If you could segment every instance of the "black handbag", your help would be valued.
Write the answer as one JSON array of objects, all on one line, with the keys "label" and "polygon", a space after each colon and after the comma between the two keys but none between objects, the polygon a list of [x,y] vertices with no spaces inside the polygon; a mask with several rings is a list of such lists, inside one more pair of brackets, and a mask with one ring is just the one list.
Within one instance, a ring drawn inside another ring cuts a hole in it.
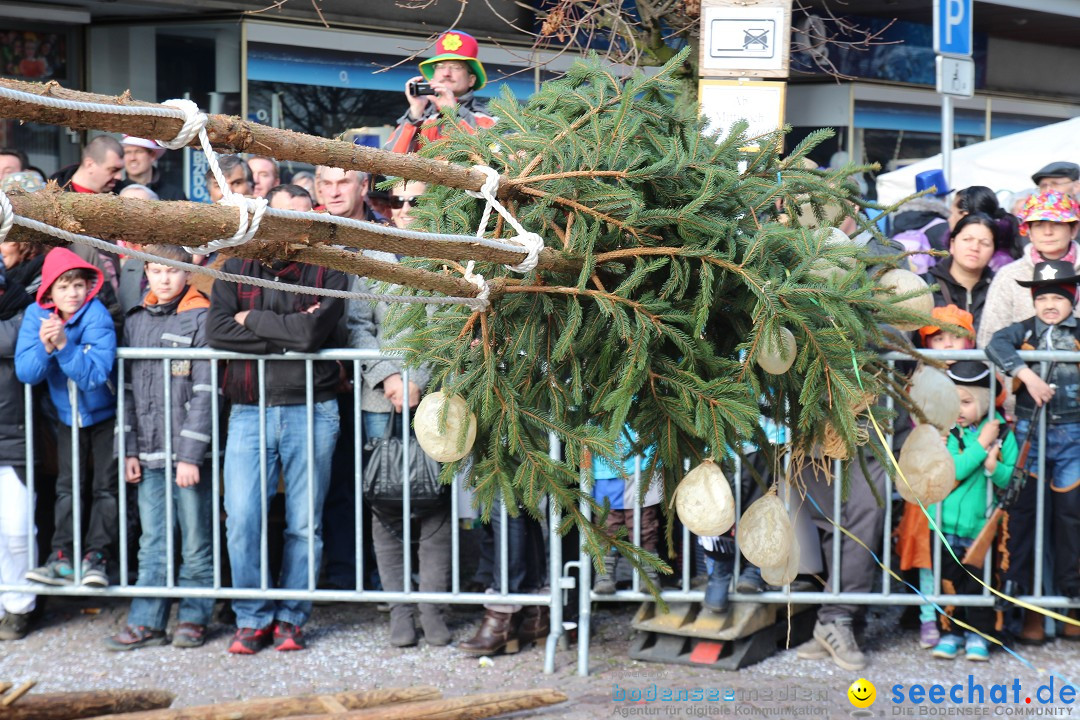
[{"label": "black handbag", "polygon": [[[370,453],[364,472],[362,489],[364,500],[378,514],[388,519],[401,519],[403,501],[402,440],[393,430],[400,425],[400,416],[393,411],[383,436],[368,439],[365,448]],[[409,480],[411,517],[419,518],[446,507],[449,496],[450,487],[439,482],[440,464],[425,453],[410,428],[409,456],[411,476]]]}]

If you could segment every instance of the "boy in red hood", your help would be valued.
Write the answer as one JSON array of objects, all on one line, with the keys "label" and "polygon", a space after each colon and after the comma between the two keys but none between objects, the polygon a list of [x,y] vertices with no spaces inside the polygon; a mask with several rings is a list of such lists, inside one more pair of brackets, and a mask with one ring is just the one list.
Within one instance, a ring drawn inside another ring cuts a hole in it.
[{"label": "boy in red hood", "polygon": [[[116,398],[112,374],[116,352],[116,334],[110,314],[97,297],[104,280],[102,272],[65,248],[55,248],[46,255],[37,302],[26,309],[16,346],[16,375],[26,384],[46,382],[59,419],[57,431],[58,472],[52,552],[46,564],[27,573],[27,580],[53,585],[69,585],[78,580],[85,586],[107,586],[107,554],[118,526],[118,476],[114,448]],[[89,522],[83,538],[81,572],[77,572],[72,563],[76,542],[73,529],[73,448],[77,444],[81,476],[91,483],[92,493]]]}]

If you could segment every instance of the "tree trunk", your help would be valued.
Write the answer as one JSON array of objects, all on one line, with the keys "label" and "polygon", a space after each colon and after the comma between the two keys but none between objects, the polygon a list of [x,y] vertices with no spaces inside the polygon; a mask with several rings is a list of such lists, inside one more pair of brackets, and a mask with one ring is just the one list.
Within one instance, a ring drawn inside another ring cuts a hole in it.
[{"label": "tree trunk", "polygon": [[[34,694],[24,696],[10,706],[0,709],[0,717],[4,720],[70,720],[103,716],[110,712],[116,714],[168,708],[176,697],[173,693],[159,690],[136,691],[116,690]],[[116,716],[127,718],[127,714]]]},{"label": "tree trunk", "polygon": [[[254,242],[223,251],[228,255],[269,261],[280,259],[295,260],[318,264],[378,280],[453,296],[476,297],[477,287],[461,278],[374,260],[330,245],[362,249],[376,249],[405,256],[457,261],[472,259],[503,264],[515,264],[524,260],[524,253],[506,251],[474,244],[392,238],[372,230],[345,227],[312,220],[298,220],[264,216]],[[12,193],[9,197],[16,214],[66,230],[114,241],[125,238],[137,239],[141,244],[164,243],[197,246],[235,234],[239,210],[228,206],[177,201],[155,201],[104,194],[84,194],[48,189],[33,193]],[[538,267],[559,272],[576,272],[581,263],[548,248],[541,252]],[[42,240],[40,234],[15,226],[8,238],[12,240]]]},{"label": "tree trunk", "polygon": [[478,720],[564,702],[568,699],[564,693],[551,689],[537,689],[472,695],[421,702],[408,703],[396,706],[337,714],[324,714],[297,717],[293,720]]},{"label": "tree trunk", "polygon": [[342,710],[347,711],[432,700],[440,697],[439,689],[428,686],[405,687],[341,693],[330,695],[309,695],[265,698],[175,709],[167,709],[102,717],[97,720],[264,720],[316,713],[340,714]]},{"label": "tree trunk", "polygon": [[[206,132],[214,149],[227,152],[247,152],[272,156],[279,160],[288,160],[351,170],[356,170],[476,191],[480,190],[487,177],[478,171],[436,160],[355,145],[349,142],[321,138],[253,123],[234,116],[209,115]],[[79,130],[93,129],[167,141],[173,140],[184,124],[180,118],[123,115],[44,107],[30,101],[0,97],[0,117],[64,126]],[[167,107],[133,100],[126,95],[120,98],[65,89],[54,82],[44,84],[2,79],[0,86],[27,93],[59,99],[119,106]],[[512,187],[501,188],[500,197],[512,194]],[[202,146],[196,138],[189,145],[197,149]]]}]

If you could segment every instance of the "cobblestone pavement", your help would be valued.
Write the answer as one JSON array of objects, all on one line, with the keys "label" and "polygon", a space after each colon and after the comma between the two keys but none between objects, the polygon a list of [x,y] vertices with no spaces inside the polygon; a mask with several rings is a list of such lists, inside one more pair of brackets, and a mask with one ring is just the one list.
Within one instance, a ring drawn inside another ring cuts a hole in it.
[{"label": "cobblestone pavement", "polygon": [[[193,651],[160,646],[122,654],[105,651],[101,640],[123,626],[127,604],[116,600],[52,599],[37,630],[22,641],[0,643],[0,679],[17,682],[36,678],[40,692],[116,688],[165,688],[177,693],[176,707],[255,697],[421,684],[436,685],[447,696],[505,689],[555,687],[569,695],[569,704],[522,716],[551,718],[764,716],[771,717],[853,717],[846,688],[861,675],[876,685],[878,698],[865,716],[942,716],[946,713],[997,717],[1034,714],[1070,715],[1073,708],[1058,701],[1062,680],[1054,680],[1055,703],[1042,705],[1034,693],[1051,678],[998,651],[985,663],[934,660],[918,647],[916,632],[899,630],[897,608],[873,610],[864,644],[872,664],[862,673],[847,672],[826,661],[798,660],[791,649],[738,672],[630,660],[627,655],[631,637],[629,622],[635,607],[603,605],[595,613],[590,677],[576,675],[576,647],[558,651],[556,674],[543,675],[543,650],[536,646],[511,656],[498,656],[488,668],[451,647],[396,649],[388,645],[388,618],[370,605],[318,606],[308,628],[309,650],[283,654],[268,650],[256,656],[230,656],[224,651],[231,628],[217,623],[207,646]],[[893,685],[932,684],[981,684],[988,695],[993,684],[1008,684],[1009,703],[996,705],[929,704],[897,706],[892,702]],[[1022,650],[1036,668],[1047,668],[1066,678],[1080,678],[1080,644],[1058,639],[1040,648]],[[620,693],[678,691],[735,692],[735,701],[682,701],[641,703],[614,700]],[[451,628],[458,639],[468,636],[478,618],[478,610],[465,609],[451,613]],[[1011,702],[1016,680],[1020,684],[1019,703]]]}]

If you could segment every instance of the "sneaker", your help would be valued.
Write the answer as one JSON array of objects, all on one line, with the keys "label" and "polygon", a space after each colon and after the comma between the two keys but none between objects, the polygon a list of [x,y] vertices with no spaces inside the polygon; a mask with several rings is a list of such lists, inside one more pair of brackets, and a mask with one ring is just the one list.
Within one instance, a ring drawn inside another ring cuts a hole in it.
[{"label": "sneaker", "polygon": [[0,641],[18,640],[23,638],[28,634],[31,622],[31,613],[15,613],[7,612],[0,620]]},{"label": "sneaker", "polygon": [[939,643],[931,650],[932,657],[951,660],[957,657],[961,640],[958,636],[952,635],[947,635],[942,637]]},{"label": "sneaker", "polygon": [[273,633],[271,627],[257,629],[240,627],[236,632],[228,649],[229,654],[255,654],[271,643]]},{"label": "sneaker", "polygon": [[27,572],[25,577],[29,581],[49,585],[57,586],[72,585],[74,576],[74,570],[70,559],[64,551],[55,551],[49,558],[44,565]]},{"label": "sneaker", "polygon": [[128,626],[116,635],[105,639],[105,645],[109,651],[127,651],[145,647],[165,645],[169,641],[164,630],[148,628],[144,626]]},{"label": "sneaker", "polygon": [[102,553],[97,551],[88,553],[84,558],[81,565],[82,577],[81,583],[83,586],[98,587],[107,587],[109,583],[108,578],[105,558]]},{"label": "sneaker", "polygon": [[926,621],[921,623],[920,628],[920,644],[922,648],[927,649],[934,648],[939,642],[941,638],[936,622],[932,621]]},{"label": "sneaker", "polygon": [[843,669],[850,671],[856,671],[864,669],[867,663],[865,656],[859,648],[855,639],[850,619],[827,623],[823,623],[819,620],[815,625],[812,636],[821,643],[832,657],[834,663]]},{"label": "sneaker", "polygon": [[608,554],[603,559],[604,571],[595,576],[593,584],[593,590],[596,594],[607,595],[613,595],[616,591],[615,573],[617,566],[618,557],[614,555]]},{"label": "sneaker", "polygon": [[986,640],[974,634],[969,634],[966,639],[965,646],[966,657],[968,661],[985,662],[989,660],[989,650]]},{"label": "sneaker", "polygon": [[282,621],[278,621],[274,627],[273,636],[273,644],[276,651],[291,651],[302,650],[306,647],[301,628],[291,623]]},{"label": "sneaker", "polygon": [[180,622],[177,627],[174,633],[172,643],[174,647],[181,648],[195,648],[200,647],[205,643],[206,631],[206,625],[189,622]]},{"label": "sneaker", "polygon": [[768,585],[761,576],[760,569],[756,567],[748,565],[741,572],[736,583],[736,592],[744,594],[759,594],[771,590],[776,590]]},{"label": "sneaker", "polygon": [[807,660],[820,660],[828,658],[830,655],[829,651],[816,638],[812,638],[796,648],[796,655],[798,659]]}]

